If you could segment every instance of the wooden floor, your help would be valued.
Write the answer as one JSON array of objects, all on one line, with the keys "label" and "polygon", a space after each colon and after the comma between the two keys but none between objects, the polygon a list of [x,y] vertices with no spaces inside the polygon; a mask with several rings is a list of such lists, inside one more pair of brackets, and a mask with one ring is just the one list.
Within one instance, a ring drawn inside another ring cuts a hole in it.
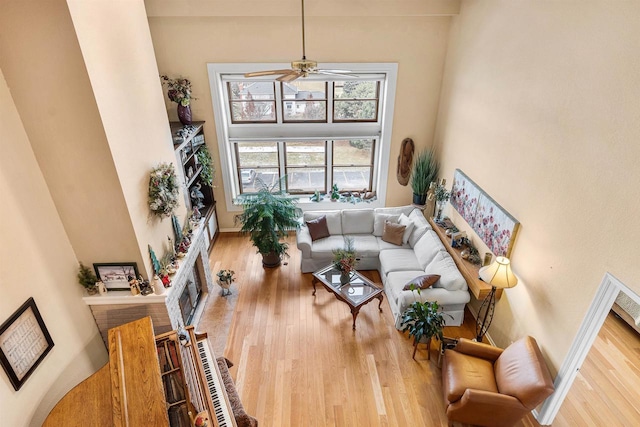
[{"label": "wooden floor", "polygon": [[640,336],[623,321],[612,313],[610,313],[601,329],[554,422],[552,426],[640,426]]},{"label": "wooden floor", "polygon": [[[259,419],[261,427],[312,426],[447,426],[441,388],[441,373],[437,365],[437,342],[432,347],[431,361],[427,360],[426,350],[421,346],[414,361],[411,357],[413,348],[410,339],[396,329],[386,299],[379,312],[377,300],[363,307],[357,319],[357,329],[352,331],[350,309],[321,287],[312,295],[311,274],[300,274],[299,252],[295,246],[295,237],[288,237],[291,257],[286,265],[273,269],[263,269],[261,259],[246,237],[223,232],[217,240],[210,257],[214,273],[219,269],[233,269],[237,274],[237,301],[234,305],[224,355],[236,364],[231,370],[246,411]],[[445,336],[473,338],[474,334],[473,319],[468,313],[462,328],[445,328]],[[226,306],[217,304],[206,307],[205,322],[210,336],[226,329],[221,325],[217,328],[206,321],[207,316],[224,317],[212,311],[224,310]],[[539,426],[530,416],[517,426]],[[377,283],[381,283],[377,271],[365,273]]]}]

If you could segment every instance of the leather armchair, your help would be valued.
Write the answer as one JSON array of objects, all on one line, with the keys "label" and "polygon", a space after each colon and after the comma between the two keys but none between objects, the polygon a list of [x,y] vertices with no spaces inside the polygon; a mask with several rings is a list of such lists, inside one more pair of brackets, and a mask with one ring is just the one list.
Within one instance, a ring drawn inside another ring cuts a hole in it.
[{"label": "leather armchair", "polygon": [[554,391],[553,381],[535,339],[531,337],[525,337],[513,343],[504,350],[482,343],[478,343],[462,338],[455,349],[446,349],[442,368],[444,399],[448,421],[483,426],[510,426],[516,423],[539,404]]}]

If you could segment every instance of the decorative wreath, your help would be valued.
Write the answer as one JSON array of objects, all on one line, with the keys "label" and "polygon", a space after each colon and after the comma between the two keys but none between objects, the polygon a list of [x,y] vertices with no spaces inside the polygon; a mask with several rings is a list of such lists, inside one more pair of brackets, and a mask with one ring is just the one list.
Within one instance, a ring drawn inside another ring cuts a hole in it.
[{"label": "decorative wreath", "polygon": [[153,169],[150,175],[149,190],[149,200],[148,198],[149,207],[152,213],[162,218],[171,216],[173,212],[178,206],[178,201],[179,191],[178,182],[173,164],[167,163],[162,163]]}]

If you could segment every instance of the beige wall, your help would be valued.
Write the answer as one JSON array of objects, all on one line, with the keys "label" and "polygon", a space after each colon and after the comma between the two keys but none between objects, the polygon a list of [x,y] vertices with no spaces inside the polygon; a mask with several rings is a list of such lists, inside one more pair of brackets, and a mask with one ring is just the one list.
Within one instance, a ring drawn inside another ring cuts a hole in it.
[{"label": "beige wall", "polygon": [[140,264],[141,260],[131,222],[103,125],[96,103],[66,2],[62,0],[14,2],[4,4],[0,19],[0,63],[36,157],[77,257],[85,263],[134,260]]},{"label": "beige wall", "polygon": [[88,376],[107,361],[106,352],[88,307],[81,302],[82,290],[76,281],[77,263],[74,253],[33,152],[1,70],[0,71],[0,167],[0,192],[3,203],[0,218],[0,283],[0,323],[4,321],[29,298],[33,297],[54,342],[54,347],[17,393],[3,371],[0,375],[0,423],[4,426],[40,426],[49,411],[68,389]]},{"label": "beige wall", "polygon": [[[134,240],[138,251],[138,263],[144,277],[152,277],[152,268],[148,250],[149,243],[159,256],[164,252],[168,236],[174,236],[170,218],[160,220],[156,217],[149,217],[148,198],[149,172],[161,162],[172,163],[176,162],[167,116],[164,108],[161,85],[148,26],[143,0],[124,0],[117,2],[109,0],[68,0],[70,12],[111,154],[134,234],[126,237]],[[186,218],[186,210],[182,196],[180,206],[175,212],[182,223]]]},{"label": "beige wall", "polygon": [[[397,62],[399,66],[391,151],[388,163],[390,168],[386,204],[390,206],[411,203],[412,195],[410,187],[400,186],[395,178],[396,163],[401,141],[407,137],[413,138],[417,148],[430,147],[432,143],[450,22],[450,14],[457,11],[457,2],[429,2],[397,3],[373,2],[366,8],[354,2],[310,2],[306,17],[307,57],[322,62]],[[177,10],[164,2],[146,0],[152,37],[160,72],[172,76],[184,76],[192,80],[196,100],[191,103],[195,120],[206,120],[205,133],[215,164],[220,164],[206,64],[210,62],[288,62],[301,57],[301,39],[298,1],[269,1],[260,6],[268,9],[271,16],[257,16],[255,8],[232,8],[232,2],[215,2],[222,6],[216,10],[192,2],[183,2],[189,6]],[[233,228],[233,213],[227,211],[223,192],[221,167],[217,167],[215,193],[220,224],[223,229]],[[176,119],[176,104],[166,101],[170,118]]]},{"label": "beige wall", "polygon": [[504,293],[489,334],[502,346],[528,333],[537,338],[556,372],[606,271],[640,293],[640,265],[637,261],[637,244],[640,234],[632,215],[640,210],[640,171],[636,164],[640,154],[640,64],[637,60],[640,6],[637,2],[588,2],[490,1],[465,1],[452,27],[436,139],[440,147],[444,176],[451,179],[455,168],[460,168],[523,224],[512,255],[513,270],[520,278],[519,286]]}]

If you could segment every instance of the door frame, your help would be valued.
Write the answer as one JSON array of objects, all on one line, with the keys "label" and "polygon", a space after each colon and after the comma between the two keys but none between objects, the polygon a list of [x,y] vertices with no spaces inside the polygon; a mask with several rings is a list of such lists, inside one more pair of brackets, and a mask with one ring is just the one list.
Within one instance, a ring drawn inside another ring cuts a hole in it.
[{"label": "door frame", "polygon": [[640,297],[611,274],[607,272],[604,277],[588,310],[569,351],[554,381],[555,391],[542,405],[539,412],[534,410],[534,416],[541,425],[550,425],[557,414],[596,338],[619,292],[623,292],[640,305]]}]

